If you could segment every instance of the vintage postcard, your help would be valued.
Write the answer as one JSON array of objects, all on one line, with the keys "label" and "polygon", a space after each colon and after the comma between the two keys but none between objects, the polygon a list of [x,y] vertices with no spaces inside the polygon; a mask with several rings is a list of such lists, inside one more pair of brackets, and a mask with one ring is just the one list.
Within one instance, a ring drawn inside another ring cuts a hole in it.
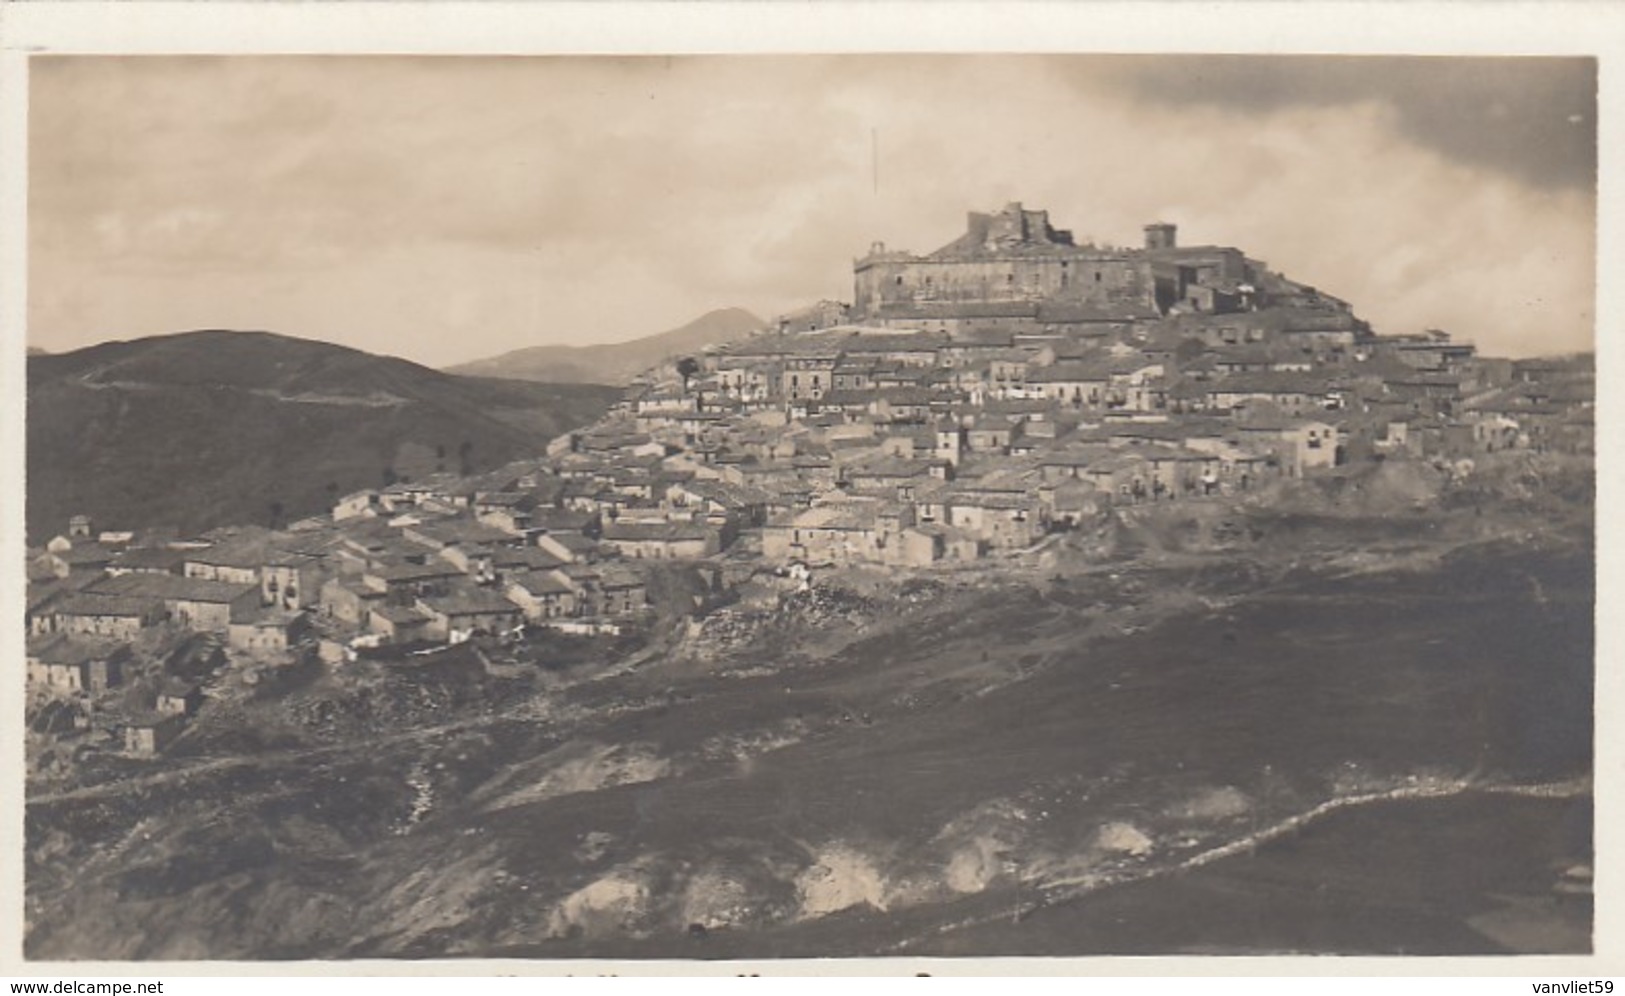
[{"label": "vintage postcard", "polygon": [[[1599,685],[1599,354],[1599,148],[1609,59],[1580,16],[1561,27],[1479,5],[1471,33],[1402,37],[1387,10],[1139,7],[966,6],[961,41],[918,21],[951,5],[741,7],[480,8],[427,4],[372,22],[321,5],[163,19],[136,10],[81,24],[61,4],[23,10],[5,49],[12,218],[5,369],[15,390],[10,697],[19,975],[41,966],[346,966],[567,971],[577,963],[811,966],[800,959],[873,959],[881,972],[992,957],[1045,957],[1048,971],[1109,971],[1136,955],[1195,974],[1235,956],[1340,956],[1313,970],[1528,974],[1531,955],[1578,967],[1614,962],[1599,890],[1607,680]],[[1279,16],[1283,42],[1264,50],[1236,36]],[[754,26],[719,34],[729,11]]]}]

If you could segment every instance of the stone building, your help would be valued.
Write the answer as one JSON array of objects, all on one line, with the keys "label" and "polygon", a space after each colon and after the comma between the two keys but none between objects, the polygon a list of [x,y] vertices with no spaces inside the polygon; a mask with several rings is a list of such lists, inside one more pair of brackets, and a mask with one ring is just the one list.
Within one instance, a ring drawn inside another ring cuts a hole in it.
[{"label": "stone building", "polygon": [[128,644],[95,639],[76,639],[59,634],[29,642],[26,659],[28,685],[55,693],[102,692],[121,683],[123,668],[131,661]]},{"label": "stone building", "polygon": [[186,721],[184,715],[174,714],[147,713],[130,719],[124,728],[126,752],[135,756],[152,757],[161,752],[184,731]]},{"label": "stone building", "polygon": [[229,644],[233,649],[253,654],[283,654],[296,644],[310,629],[309,617],[300,612],[274,611],[260,618],[249,621],[234,621],[229,624],[227,630]]},{"label": "stone building", "polygon": [[554,570],[529,572],[508,579],[505,591],[506,597],[520,607],[527,621],[538,621],[571,617],[577,614],[578,600],[577,589],[562,572]]},{"label": "stone building", "polygon": [[477,632],[492,634],[509,631],[523,622],[521,609],[508,599],[495,593],[472,588],[449,596],[420,598],[414,607],[428,619],[423,628],[424,635],[430,639],[458,643]]},{"label": "stone building", "polygon": [[53,608],[54,623],[50,631],[124,641],[133,640],[143,629],[162,621],[165,605],[156,598],[83,593],[70,594]]},{"label": "stone building", "polygon": [[1160,222],[1146,226],[1144,249],[1128,249],[1076,244],[1071,232],[1051,226],[1047,211],[1026,209],[1017,201],[992,214],[969,213],[965,235],[925,256],[889,250],[880,242],[854,264],[854,320],[882,324],[910,321],[946,329],[950,319],[968,317],[990,327],[1035,327],[1045,323],[1045,308],[1071,307],[1104,322],[1138,314],[1164,314],[1170,311],[1221,312],[1251,307],[1254,302],[1253,267],[1238,249],[1226,247],[1177,247],[1175,225]]}]

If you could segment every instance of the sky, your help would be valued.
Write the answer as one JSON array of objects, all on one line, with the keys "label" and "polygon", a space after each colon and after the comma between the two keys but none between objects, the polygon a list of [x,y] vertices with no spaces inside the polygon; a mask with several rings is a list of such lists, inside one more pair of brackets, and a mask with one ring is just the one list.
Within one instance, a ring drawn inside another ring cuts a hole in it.
[{"label": "sky", "polygon": [[896,250],[931,251],[962,233],[966,214],[1018,201],[1098,244],[1137,245],[1147,221],[1178,223],[1181,244],[1227,244],[1349,302],[1384,335],[1439,327],[1491,354],[1521,356],[1592,348],[1595,286],[1596,67],[1592,59],[1224,56],[724,56],[681,57],[45,56],[30,59],[28,342],[54,353],[102,341],[202,328],[264,329],[444,366],[533,345],[614,342],[667,330],[714,308],[744,306],[765,318],[821,298],[852,299],[852,261],[877,240]]}]

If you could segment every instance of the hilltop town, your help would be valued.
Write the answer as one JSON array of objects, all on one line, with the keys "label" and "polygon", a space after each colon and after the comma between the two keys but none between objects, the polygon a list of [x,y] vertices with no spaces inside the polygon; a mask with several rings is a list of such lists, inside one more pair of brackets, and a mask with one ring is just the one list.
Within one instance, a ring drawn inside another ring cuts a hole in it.
[{"label": "hilltop town", "polygon": [[1380,336],[1344,300],[1287,278],[1235,247],[1180,245],[1174,225],[1148,224],[1139,248],[1079,244],[1041,212],[1014,205],[970,216],[963,236],[923,256],[876,245],[854,264],[852,302],[819,302],[740,341],[667,363],[642,375],[600,423],[553,440],[544,453],[477,476],[437,473],[341,495],[327,515],[271,526],[245,524],[191,536],[166,535],[136,523],[99,523],[62,508],[63,533],[29,554],[27,618],[31,778],[70,778],[101,757],[103,778],[172,751],[225,705],[371,668],[415,668],[453,659],[487,671],[669,652],[741,604],[783,601],[863,572],[902,593],[909,578],[947,579],[1133,559],[1122,530],[1172,514],[1204,523],[1206,549],[1221,548],[1238,510],[1287,508],[1381,516],[1447,510],[1446,493],[1470,496],[1458,506],[1471,516],[1502,492],[1474,491],[1474,482],[1529,475],[1530,459],[1587,464],[1593,450],[1594,374],[1589,357],[1517,361],[1489,358],[1440,330]]}]

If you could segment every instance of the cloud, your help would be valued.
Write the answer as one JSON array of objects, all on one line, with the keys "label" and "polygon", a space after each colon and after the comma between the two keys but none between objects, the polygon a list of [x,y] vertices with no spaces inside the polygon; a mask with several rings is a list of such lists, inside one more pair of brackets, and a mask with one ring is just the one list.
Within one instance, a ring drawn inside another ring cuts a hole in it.
[{"label": "cloud", "polygon": [[[1596,179],[1597,61],[1593,58],[1503,57],[1269,56],[1213,56],[1104,61],[1114,78],[1139,96],[1168,108],[1205,104],[1261,114],[1292,107],[1330,108],[1376,100],[1397,111],[1396,126],[1409,140],[1467,165],[1488,167],[1537,186],[1591,189]],[[1099,85],[1099,67],[1082,82],[1085,88]]]},{"label": "cloud", "polygon": [[710,308],[739,304],[767,315],[819,297],[850,298],[851,261],[876,240],[923,252],[957,237],[966,214],[1015,200],[1050,209],[1055,223],[1104,242],[1136,242],[1143,222],[1163,218],[1180,223],[1182,240],[1229,243],[1351,301],[1384,332],[1438,325],[1504,353],[1589,344],[1595,198],[1562,167],[1514,169],[1454,138],[1418,137],[1427,109],[1473,98],[1508,122],[1575,114],[1562,86],[1515,98],[1471,72],[1447,73],[1449,87],[1421,100],[1425,71],[1398,85],[1385,67],[1325,69],[1307,95],[1280,96],[1281,70],[1229,74],[1201,97],[1179,90],[1215,78],[1199,59],[1156,59],[1165,75],[1147,78],[1147,61],[1076,57],[899,57],[533,58],[53,58],[36,61],[32,85],[30,338],[48,348],[192,327],[263,327],[444,364],[546,341],[609,341],[671,328]]}]

